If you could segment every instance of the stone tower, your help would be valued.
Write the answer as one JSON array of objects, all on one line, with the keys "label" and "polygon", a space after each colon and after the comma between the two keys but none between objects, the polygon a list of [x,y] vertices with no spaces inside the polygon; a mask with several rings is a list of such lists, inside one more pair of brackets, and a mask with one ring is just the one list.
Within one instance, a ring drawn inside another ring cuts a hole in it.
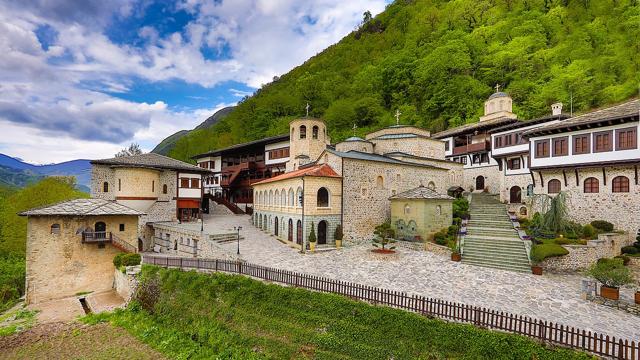
[{"label": "stone tower", "polygon": [[[491,95],[485,103],[484,110],[484,116],[480,117],[480,122],[500,118],[510,118],[514,119],[518,117],[512,111],[512,98],[508,94],[504,92],[497,91]],[[495,88],[498,90],[498,87]]]},{"label": "stone tower", "polygon": [[322,153],[330,143],[330,139],[327,133],[326,126],[323,120],[312,118],[302,118],[290,121],[290,159],[287,163],[286,170],[288,172],[296,170],[302,165],[315,161]]}]

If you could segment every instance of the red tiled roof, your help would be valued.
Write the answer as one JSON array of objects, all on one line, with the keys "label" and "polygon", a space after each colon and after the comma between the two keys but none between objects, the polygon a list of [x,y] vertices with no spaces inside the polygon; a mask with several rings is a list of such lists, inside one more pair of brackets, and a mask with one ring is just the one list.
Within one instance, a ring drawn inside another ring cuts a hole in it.
[{"label": "red tiled roof", "polygon": [[341,177],[327,164],[320,164],[290,172],[267,179],[254,184],[252,185],[258,185],[287,179],[305,176],[324,177],[328,177],[337,178]]}]

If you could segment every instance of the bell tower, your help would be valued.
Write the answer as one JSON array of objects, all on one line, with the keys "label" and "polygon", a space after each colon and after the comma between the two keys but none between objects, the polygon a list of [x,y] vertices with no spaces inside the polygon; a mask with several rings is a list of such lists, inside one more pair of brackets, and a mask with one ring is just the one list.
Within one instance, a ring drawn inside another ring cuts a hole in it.
[{"label": "bell tower", "polygon": [[297,170],[302,165],[316,161],[330,143],[330,139],[327,133],[326,126],[323,120],[314,118],[305,117],[291,121],[289,125],[290,131],[290,159],[286,165],[286,171],[288,172]]},{"label": "bell tower", "polygon": [[510,118],[515,119],[518,117],[512,111],[512,99],[507,93],[499,91],[500,89],[500,85],[496,85],[496,92],[491,95],[485,103],[484,108],[484,116],[480,117],[480,122],[494,119],[499,118]]}]

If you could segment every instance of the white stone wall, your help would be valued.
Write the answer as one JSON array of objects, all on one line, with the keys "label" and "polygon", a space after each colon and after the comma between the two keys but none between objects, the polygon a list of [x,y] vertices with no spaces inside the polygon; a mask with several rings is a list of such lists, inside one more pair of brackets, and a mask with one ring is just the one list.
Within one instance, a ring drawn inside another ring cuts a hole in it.
[{"label": "white stone wall", "polygon": [[[535,194],[548,194],[548,182],[552,179],[559,179],[562,185],[561,190],[567,192],[567,202],[570,218],[578,223],[585,224],[595,220],[605,220],[614,224],[617,229],[624,230],[635,234],[640,227],[640,185],[635,184],[635,170],[633,166],[619,166],[613,167],[609,166],[603,168],[607,178],[605,186],[602,167],[586,168],[578,168],[578,180],[576,185],[576,177],[574,169],[565,170],[567,182],[565,183],[562,170],[535,170]],[[629,193],[612,193],[612,182],[613,178],[620,175],[625,176],[629,179]],[[599,193],[584,193],[584,180],[592,176],[599,180]],[[541,183],[540,172],[542,172],[542,178],[544,182],[544,188]],[[534,207],[534,211],[542,210]]]}]

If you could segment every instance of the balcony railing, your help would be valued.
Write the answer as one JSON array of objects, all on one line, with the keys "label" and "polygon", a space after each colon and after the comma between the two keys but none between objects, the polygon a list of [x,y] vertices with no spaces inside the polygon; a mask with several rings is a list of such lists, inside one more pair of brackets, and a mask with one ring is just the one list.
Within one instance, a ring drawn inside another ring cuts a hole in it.
[{"label": "balcony railing", "polygon": [[484,142],[475,143],[459,146],[453,148],[453,155],[457,155],[475,152],[484,151],[490,150],[490,142],[488,141],[482,141]]},{"label": "balcony railing", "polygon": [[111,232],[90,232],[86,231],[82,233],[82,242],[85,243],[111,242],[113,240],[113,236]]}]

